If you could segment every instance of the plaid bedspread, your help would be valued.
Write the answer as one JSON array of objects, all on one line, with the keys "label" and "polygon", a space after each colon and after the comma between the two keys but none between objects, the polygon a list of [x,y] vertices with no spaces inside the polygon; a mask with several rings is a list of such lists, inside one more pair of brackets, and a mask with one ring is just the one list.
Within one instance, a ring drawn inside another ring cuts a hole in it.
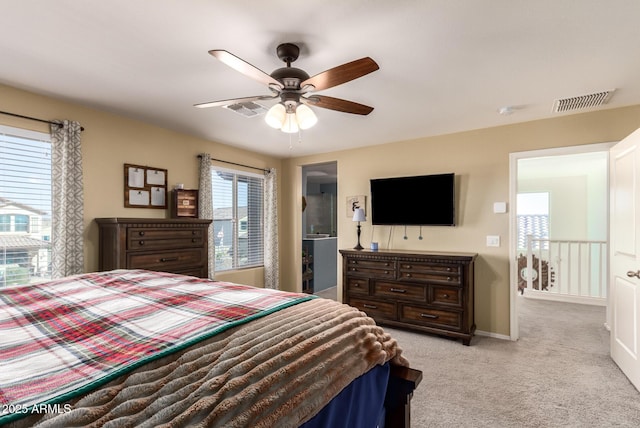
[{"label": "plaid bedspread", "polygon": [[142,365],[199,342],[231,327],[313,298],[304,294],[282,292],[165,273],[136,270],[113,271],[78,275],[41,284],[7,287],[0,290],[0,415],[0,424],[21,417],[21,413],[31,412],[35,406],[62,402],[86,392]]}]

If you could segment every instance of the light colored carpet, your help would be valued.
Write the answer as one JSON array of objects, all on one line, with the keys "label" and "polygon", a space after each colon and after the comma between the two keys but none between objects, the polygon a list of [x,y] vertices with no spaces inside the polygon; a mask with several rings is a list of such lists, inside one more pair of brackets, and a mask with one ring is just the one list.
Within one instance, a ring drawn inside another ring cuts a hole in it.
[{"label": "light colored carpet", "polygon": [[475,336],[468,347],[457,341],[385,327],[399,342],[412,366],[423,371],[423,379],[412,399],[412,427],[640,427],[640,395],[611,359],[609,355],[609,332],[604,328],[605,308],[601,307],[534,300],[520,297],[520,340],[516,342],[479,336]]}]

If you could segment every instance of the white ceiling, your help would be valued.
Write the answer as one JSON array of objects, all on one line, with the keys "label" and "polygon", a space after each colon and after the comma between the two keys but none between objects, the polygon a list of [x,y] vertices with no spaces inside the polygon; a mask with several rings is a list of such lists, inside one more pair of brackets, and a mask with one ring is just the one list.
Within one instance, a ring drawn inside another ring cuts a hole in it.
[{"label": "white ceiling", "polygon": [[[346,1],[310,0],[229,1],[219,0],[0,0],[0,83],[118,113],[203,138],[280,157],[297,156],[553,117],[552,106],[556,99],[616,89],[605,109],[640,103],[640,0],[352,0]],[[225,49],[268,73],[283,65],[275,55],[275,47],[282,42],[297,42],[303,50],[295,65],[312,75],[366,55],[377,61],[381,70],[320,93],[376,107],[368,117],[315,108],[320,123],[290,142],[289,135],[268,127],[261,118],[246,118],[224,108],[196,109],[193,104],[222,99],[268,94],[267,88],[223,64],[207,53],[210,49]],[[513,105],[513,115],[499,115],[499,108]]]}]

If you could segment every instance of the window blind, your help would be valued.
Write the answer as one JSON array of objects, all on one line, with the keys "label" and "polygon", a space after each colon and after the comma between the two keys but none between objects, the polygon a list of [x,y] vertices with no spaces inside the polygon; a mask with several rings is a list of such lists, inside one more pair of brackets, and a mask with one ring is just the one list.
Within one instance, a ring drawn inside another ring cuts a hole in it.
[{"label": "window blind", "polygon": [[37,281],[50,278],[51,244],[51,146],[49,134],[4,126],[0,126],[0,287],[10,285]]},{"label": "window blind", "polygon": [[264,176],[218,167],[211,167],[212,187],[213,219],[215,249],[215,271],[220,271],[260,266],[264,265]]}]

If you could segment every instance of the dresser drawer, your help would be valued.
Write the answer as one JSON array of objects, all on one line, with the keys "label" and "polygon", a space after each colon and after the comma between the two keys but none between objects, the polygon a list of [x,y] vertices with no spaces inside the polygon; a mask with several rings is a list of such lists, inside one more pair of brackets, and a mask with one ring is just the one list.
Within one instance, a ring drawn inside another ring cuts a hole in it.
[{"label": "dresser drawer", "polygon": [[186,267],[194,266],[195,267],[206,265],[206,253],[201,249],[188,249],[186,250],[164,251],[137,253],[132,252],[128,254],[128,261],[127,266],[131,269],[142,269],[162,271],[175,272],[178,270],[184,271]]},{"label": "dresser drawer", "polygon": [[400,310],[400,320],[409,323],[440,328],[460,329],[462,326],[462,314],[461,312],[408,305],[401,305]]},{"label": "dresser drawer", "polygon": [[397,315],[396,304],[387,302],[381,302],[373,300],[358,298],[349,298],[346,303],[366,313],[369,317],[375,318],[396,319]]},{"label": "dresser drawer", "polygon": [[128,249],[132,250],[181,248],[190,247],[201,247],[204,242],[206,229],[187,228],[179,229],[156,229],[134,228],[128,228],[127,235]]},{"label": "dresser drawer", "polygon": [[349,295],[358,295],[356,294],[365,295],[369,295],[369,279],[365,278],[351,277],[346,278],[346,290]]},{"label": "dresser drawer", "polygon": [[387,278],[391,279],[395,278],[396,265],[395,261],[373,260],[365,260],[348,258],[346,264],[346,274],[350,275],[373,276],[380,278]]},{"label": "dresser drawer", "polygon": [[463,294],[461,288],[435,286],[431,286],[430,289],[431,290],[430,303],[437,305],[449,306],[463,308],[463,300],[462,298]]},{"label": "dresser drawer", "polygon": [[373,296],[401,300],[406,300],[418,302],[427,302],[427,292],[428,286],[426,285],[401,283],[396,282],[376,281],[373,288]]},{"label": "dresser drawer", "polygon": [[409,280],[415,281],[436,282],[445,283],[453,285],[461,285],[461,270],[459,266],[454,266],[431,263],[407,262],[399,262],[399,278]]}]

